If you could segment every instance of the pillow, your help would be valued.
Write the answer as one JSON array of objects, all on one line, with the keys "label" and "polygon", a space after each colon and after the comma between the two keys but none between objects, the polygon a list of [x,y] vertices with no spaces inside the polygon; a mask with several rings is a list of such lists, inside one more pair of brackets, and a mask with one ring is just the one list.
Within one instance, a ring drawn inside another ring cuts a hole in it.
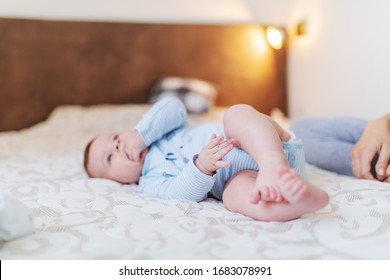
[{"label": "pillow", "polygon": [[190,113],[199,114],[207,112],[213,107],[217,94],[216,88],[210,83],[203,80],[192,78],[170,77],[159,79],[152,87],[151,92],[150,103],[153,103],[162,98],[170,96],[178,97],[184,104],[189,114]]},{"label": "pillow", "polygon": [[0,241],[8,241],[25,235],[30,234],[34,231],[34,217],[30,209],[24,204],[20,201],[0,191]]}]

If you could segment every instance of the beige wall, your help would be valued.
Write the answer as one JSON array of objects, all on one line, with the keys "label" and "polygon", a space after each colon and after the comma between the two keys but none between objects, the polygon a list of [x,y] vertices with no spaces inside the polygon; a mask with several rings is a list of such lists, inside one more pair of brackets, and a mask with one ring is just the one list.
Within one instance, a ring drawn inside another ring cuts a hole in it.
[{"label": "beige wall", "polygon": [[[252,13],[245,1],[239,0],[109,0],[70,0],[66,1],[58,0],[6,0],[0,2],[0,15],[45,18],[113,20],[124,21],[159,22],[225,22],[243,22],[253,21]],[[262,0],[252,0],[251,2],[269,2]]]},{"label": "beige wall", "polygon": [[294,0],[294,5],[289,14],[289,25],[301,18],[306,20],[308,32],[305,37],[292,39],[290,45],[288,79],[290,95],[290,111],[293,116],[310,115],[322,115],[326,116],[341,115],[347,115],[366,118],[373,118],[390,111],[390,32],[388,26],[390,26],[390,1],[384,0]]}]

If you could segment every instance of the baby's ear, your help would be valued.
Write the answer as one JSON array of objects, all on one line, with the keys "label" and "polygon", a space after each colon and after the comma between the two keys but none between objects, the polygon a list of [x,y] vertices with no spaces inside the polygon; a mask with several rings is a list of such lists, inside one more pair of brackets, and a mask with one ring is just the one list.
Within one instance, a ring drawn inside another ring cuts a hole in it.
[{"label": "baby's ear", "polygon": [[84,170],[85,170],[88,176],[88,177],[92,177],[89,171],[89,159],[90,149],[93,142],[95,138],[93,139],[91,139],[87,144],[84,150],[84,154],[83,161]]}]

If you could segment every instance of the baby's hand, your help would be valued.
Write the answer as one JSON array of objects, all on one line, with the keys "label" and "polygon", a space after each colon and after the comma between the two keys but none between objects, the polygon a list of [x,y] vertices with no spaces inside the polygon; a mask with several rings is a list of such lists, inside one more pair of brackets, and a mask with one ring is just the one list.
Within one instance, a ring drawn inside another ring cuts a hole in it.
[{"label": "baby's hand", "polygon": [[208,175],[212,175],[216,171],[221,168],[226,167],[231,165],[231,162],[227,162],[222,160],[224,156],[230,152],[234,148],[233,144],[234,140],[230,139],[223,141],[225,136],[221,135],[217,136],[213,134],[208,144],[204,147],[202,149],[195,163],[199,170]]},{"label": "baby's hand", "polygon": [[129,130],[131,131],[126,132],[126,137],[125,139],[126,143],[125,148],[126,146],[126,151],[129,156],[129,158],[135,161],[139,161],[142,153],[147,147],[144,142],[140,134],[137,130],[133,129]]}]

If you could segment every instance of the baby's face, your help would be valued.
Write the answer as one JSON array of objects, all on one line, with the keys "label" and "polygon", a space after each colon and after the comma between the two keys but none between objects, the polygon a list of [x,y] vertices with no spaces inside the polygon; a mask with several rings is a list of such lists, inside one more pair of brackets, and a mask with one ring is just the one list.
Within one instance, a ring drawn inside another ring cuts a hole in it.
[{"label": "baby's face", "polygon": [[134,183],[138,182],[141,175],[143,166],[148,149],[145,149],[141,154],[139,161],[135,161],[130,158],[126,149],[127,143],[132,140],[126,132],[120,133],[111,133],[103,134],[94,139],[90,147],[88,169],[92,177],[111,179],[121,183]]}]

